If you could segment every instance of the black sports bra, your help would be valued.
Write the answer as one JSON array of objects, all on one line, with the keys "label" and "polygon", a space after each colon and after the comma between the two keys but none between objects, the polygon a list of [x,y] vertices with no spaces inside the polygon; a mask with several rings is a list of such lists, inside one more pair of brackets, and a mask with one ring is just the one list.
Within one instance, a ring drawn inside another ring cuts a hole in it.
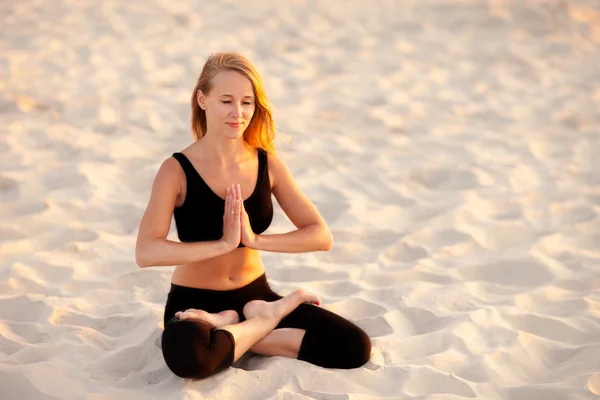
[{"label": "black sports bra", "polygon": [[[173,157],[179,162],[185,174],[187,183],[186,196],[183,204],[173,211],[179,239],[182,242],[212,241],[221,239],[223,234],[223,219],[225,200],[218,196],[205,182],[185,155],[181,153],[174,153]],[[259,234],[263,232],[269,227],[273,217],[273,208],[267,160],[267,151],[258,148],[258,178],[253,192],[248,199],[244,200],[244,207],[248,215],[253,232]],[[240,243],[239,247],[246,247]]]}]

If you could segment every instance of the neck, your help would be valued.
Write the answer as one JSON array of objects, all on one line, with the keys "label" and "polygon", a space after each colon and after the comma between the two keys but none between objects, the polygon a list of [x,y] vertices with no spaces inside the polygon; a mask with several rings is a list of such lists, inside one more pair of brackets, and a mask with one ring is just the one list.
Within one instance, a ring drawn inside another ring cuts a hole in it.
[{"label": "neck", "polygon": [[197,142],[201,142],[204,149],[204,154],[214,162],[220,165],[226,165],[236,164],[246,158],[249,150],[249,146],[242,137],[234,139],[225,137],[221,135],[212,135],[208,130],[204,137]]}]

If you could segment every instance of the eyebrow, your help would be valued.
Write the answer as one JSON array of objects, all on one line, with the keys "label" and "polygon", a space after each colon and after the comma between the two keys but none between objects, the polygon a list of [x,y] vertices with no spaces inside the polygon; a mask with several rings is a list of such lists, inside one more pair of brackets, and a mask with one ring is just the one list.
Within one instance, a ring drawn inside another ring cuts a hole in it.
[{"label": "eyebrow", "polygon": [[[225,96],[230,97],[234,97],[233,95],[227,94],[224,94],[220,95],[221,97]],[[249,98],[253,99],[255,97],[248,95],[243,97],[244,98]]]}]

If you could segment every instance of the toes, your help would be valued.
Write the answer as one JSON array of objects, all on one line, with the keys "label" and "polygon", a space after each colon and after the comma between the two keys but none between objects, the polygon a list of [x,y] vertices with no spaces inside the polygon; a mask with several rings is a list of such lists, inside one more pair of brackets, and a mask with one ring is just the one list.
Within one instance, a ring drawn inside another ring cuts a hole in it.
[{"label": "toes", "polygon": [[197,317],[197,316],[193,311],[189,310],[184,310],[186,311],[180,311],[175,313],[175,317],[176,316],[181,320],[191,319]]},{"label": "toes", "polygon": [[322,305],[321,304],[321,303],[320,299],[316,298],[318,299],[312,299],[307,301],[306,303],[311,304],[318,306]]},{"label": "toes", "polygon": [[174,315],[177,317],[181,320],[185,320],[185,319],[189,318],[189,314],[186,312],[178,312]]},{"label": "toes", "polygon": [[321,299],[315,294],[307,290],[301,289],[299,289],[299,292],[304,299],[304,303],[312,304],[317,305],[317,306],[321,304]]}]

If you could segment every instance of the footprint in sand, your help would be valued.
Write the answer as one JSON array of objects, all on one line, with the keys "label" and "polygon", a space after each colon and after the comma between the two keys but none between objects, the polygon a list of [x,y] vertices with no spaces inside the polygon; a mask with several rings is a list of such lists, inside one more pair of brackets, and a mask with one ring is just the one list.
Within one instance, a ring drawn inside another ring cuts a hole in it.
[{"label": "footprint in sand", "polygon": [[161,285],[164,283],[166,276],[165,271],[148,269],[135,269],[124,273],[115,278],[112,282],[114,288],[122,290],[127,290],[136,287],[148,288],[157,284]]},{"label": "footprint in sand", "polygon": [[132,315],[129,313],[115,314],[107,316],[94,316],[76,312],[71,310],[59,309],[55,309],[53,314],[48,320],[55,325],[73,325],[91,328],[108,336],[115,337],[123,336],[125,331],[128,334],[133,333],[136,329],[156,322],[148,320],[153,316],[140,314]]},{"label": "footprint in sand", "polygon": [[411,326],[414,333],[418,335],[437,331],[445,327],[454,319],[449,317],[440,317],[427,310],[413,307],[404,307],[399,311],[407,323]]},{"label": "footprint in sand", "polygon": [[370,338],[380,337],[390,335],[394,333],[394,330],[390,324],[386,321],[384,316],[378,316],[373,318],[364,318],[360,320],[354,320],[353,322],[359,327],[365,331]]},{"label": "footprint in sand", "polygon": [[527,246],[534,242],[536,236],[533,228],[521,222],[497,223],[490,222],[483,225],[473,225],[464,229],[468,230],[474,240],[483,248],[494,251],[504,251],[513,248]]},{"label": "footprint in sand", "polygon": [[[105,378],[123,380],[122,385],[129,388],[136,387],[145,387],[148,383],[148,377],[153,376],[152,380],[157,381],[164,380],[156,377],[157,372],[163,379],[168,377],[166,368],[159,349],[156,343],[160,341],[162,330],[156,329],[144,334],[143,339],[137,338],[132,346],[127,346],[112,352],[88,365],[86,369],[93,378],[100,379]],[[161,371],[165,371],[164,375]]]},{"label": "footprint in sand", "polygon": [[4,177],[0,175],[0,201],[5,202],[10,202],[15,201],[19,198],[20,190],[20,186],[18,182],[9,178]]},{"label": "footprint in sand", "polygon": [[28,235],[21,229],[17,227],[9,226],[0,227],[0,242],[5,242],[19,240],[27,237]]},{"label": "footprint in sand", "polygon": [[[42,300],[43,296],[39,295],[20,295],[12,297],[0,299],[0,320],[20,322],[37,322],[46,320],[52,313],[52,307]],[[26,313],[22,311],[26,309]]]},{"label": "footprint in sand", "polygon": [[120,337],[110,337],[94,329],[87,327],[79,327],[78,329],[77,336],[80,340],[89,346],[107,351],[111,350],[119,343]]},{"label": "footprint in sand", "polygon": [[[9,361],[7,357],[18,352],[27,347],[25,343],[17,338],[9,338],[6,331],[0,331],[0,348],[2,348],[3,358],[3,364],[16,364],[16,361]],[[4,328],[0,322],[0,328],[4,329]]]},{"label": "footprint in sand", "polygon": [[556,216],[561,224],[569,226],[583,222],[588,221],[592,219],[596,216],[596,212],[592,208],[585,206],[573,206],[561,204],[562,205],[551,206],[552,214]]},{"label": "footprint in sand", "polygon": [[350,280],[338,282],[314,282],[311,286],[319,293],[331,297],[344,297],[351,296],[360,292],[362,288]]},{"label": "footprint in sand", "polygon": [[12,361],[19,365],[36,364],[58,359],[65,354],[65,342],[64,337],[60,339],[55,343],[49,344],[44,344],[40,346],[27,346],[11,357],[11,361]]},{"label": "footprint in sand", "polygon": [[62,228],[45,235],[40,240],[39,245],[41,250],[54,250],[75,242],[92,242],[99,238],[99,234],[95,231],[85,228]]},{"label": "footprint in sand", "polygon": [[428,255],[427,251],[423,248],[419,246],[413,246],[403,241],[402,241],[392,246],[381,255],[388,259],[393,261],[404,262],[410,262],[415,261],[422,258],[426,258]]},{"label": "footprint in sand", "polygon": [[410,377],[402,384],[402,391],[418,397],[424,396],[440,394],[447,396],[459,398],[476,398],[477,396],[469,386],[468,384],[453,376],[427,367],[417,367],[411,369]]},{"label": "footprint in sand", "polygon": [[582,298],[555,286],[546,286],[533,293],[524,293],[515,297],[515,305],[522,310],[534,313],[549,315],[566,317],[586,314],[590,311],[593,311],[590,304],[586,300]]},{"label": "footprint in sand", "polygon": [[386,288],[390,288],[390,289],[413,282],[414,283],[422,283],[426,282],[443,285],[456,283],[456,279],[451,277],[437,274],[421,270],[413,266],[409,266],[411,269],[403,270],[394,266],[387,267],[384,265],[380,265],[381,268],[388,268],[391,272],[376,272],[370,273],[364,277],[362,281],[366,284],[379,290]]},{"label": "footprint in sand", "polygon": [[[438,352],[431,350],[432,343],[421,343],[421,339],[414,338],[422,338],[426,336],[430,337],[445,328],[452,320],[452,318],[446,317],[440,317],[424,309],[411,307],[403,307],[400,309],[392,311],[385,314],[385,319],[394,328],[394,336],[401,338],[408,338],[416,340],[416,344],[423,344],[423,349],[417,351],[418,355],[414,355],[419,357]],[[400,351],[408,357],[407,353],[415,353],[414,347],[403,347]],[[444,344],[439,345],[445,348],[438,351],[442,351],[448,347]]]},{"label": "footprint in sand", "polygon": [[58,278],[56,281],[52,280],[39,279],[38,277],[28,277],[20,275],[10,277],[7,281],[7,290],[3,289],[0,289],[0,293],[17,293],[38,294],[46,296],[60,296],[64,295],[57,283],[60,283]]},{"label": "footprint in sand", "polygon": [[484,281],[501,285],[526,288],[542,286],[552,281],[553,276],[546,267],[531,260],[515,260],[513,261],[502,261],[485,265],[480,265],[464,267],[458,269],[458,273],[465,279],[475,281]]},{"label": "footprint in sand", "polygon": [[[17,203],[13,203],[3,207],[0,211],[0,217],[5,218],[13,216],[25,217],[27,216],[38,215],[42,213],[49,208],[47,203],[40,201],[34,202],[21,201]],[[0,202],[2,199],[2,195],[0,192]]]},{"label": "footprint in sand", "polygon": [[540,337],[556,341],[561,343],[582,346],[580,345],[597,342],[597,331],[595,327],[590,326],[588,330],[584,331],[580,329],[582,324],[578,324],[577,328],[557,317],[547,317],[530,314],[524,314],[522,315],[504,315],[503,318],[511,323],[516,330],[527,332]]},{"label": "footprint in sand", "polygon": [[591,291],[596,290],[598,287],[599,282],[598,278],[589,279],[582,281],[578,276],[577,279],[568,279],[558,280],[554,282],[554,286],[563,289],[576,293],[576,294],[585,295]]},{"label": "footprint in sand", "polygon": [[[60,288],[61,293],[64,295],[77,296],[85,294],[89,296],[92,291],[99,290],[111,290],[113,289],[110,283],[106,281],[102,281],[82,279],[73,278],[65,282]],[[114,295],[114,291],[112,291],[111,296]]]},{"label": "footprint in sand", "polygon": [[347,264],[345,265],[357,264],[364,265],[375,260],[377,256],[377,252],[370,249],[361,243],[338,243],[328,252],[324,252],[316,254],[316,258],[320,261],[337,263],[338,264]]},{"label": "footprint in sand", "polygon": [[13,274],[29,278],[34,280],[40,284],[44,285],[48,282],[52,282],[53,284],[62,283],[73,276],[74,270],[71,266],[60,266],[51,264],[43,261],[30,260],[26,262],[17,262],[12,265]]},{"label": "footprint in sand", "polygon": [[336,303],[330,304],[331,308],[348,318],[354,320],[364,318],[370,318],[378,316],[383,316],[388,310],[382,306],[361,298],[354,297]]},{"label": "footprint in sand", "polygon": [[478,186],[478,181],[476,175],[469,171],[463,170],[442,169],[431,167],[424,167],[411,172],[410,178],[417,183],[432,190],[465,190],[472,189]]},{"label": "footprint in sand", "polygon": [[335,239],[335,244],[361,244],[365,246],[370,250],[374,250],[382,248],[386,248],[401,239],[404,234],[395,230],[387,229],[381,229],[373,230],[365,229],[358,233],[348,230],[334,230],[332,233]]},{"label": "footprint in sand", "polygon": [[333,223],[339,219],[344,213],[350,209],[350,208],[346,201],[342,200],[342,201],[331,202],[331,200],[326,201],[322,201],[314,200],[313,202],[320,211],[324,217],[329,223]]},{"label": "footprint in sand", "polygon": [[435,249],[446,246],[450,246],[466,242],[472,239],[470,235],[451,228],[447,229],[437,230],[429,228],[424,228],[421,230],[408,236],[407,239],[425,245],[431,249]]},{"label": "footprint in sand", "polygon": [[115,233],[127,235],[135,233],[139,226],[140,216],[143,215],[144,209],[138,206],[124,203],[114,203],[109,205],[112,215],[116,220],[116,225],[121,229],[114,227]]},{"label": "footprint in sand", "polygon": [[73,188],[77,188],[89,185],[89,181],[87,177],[77,172],[67,168],[61,171],[51,171],[47,176],[43,178],[43,182],[45,186],[53,191],[57,190]]}]

